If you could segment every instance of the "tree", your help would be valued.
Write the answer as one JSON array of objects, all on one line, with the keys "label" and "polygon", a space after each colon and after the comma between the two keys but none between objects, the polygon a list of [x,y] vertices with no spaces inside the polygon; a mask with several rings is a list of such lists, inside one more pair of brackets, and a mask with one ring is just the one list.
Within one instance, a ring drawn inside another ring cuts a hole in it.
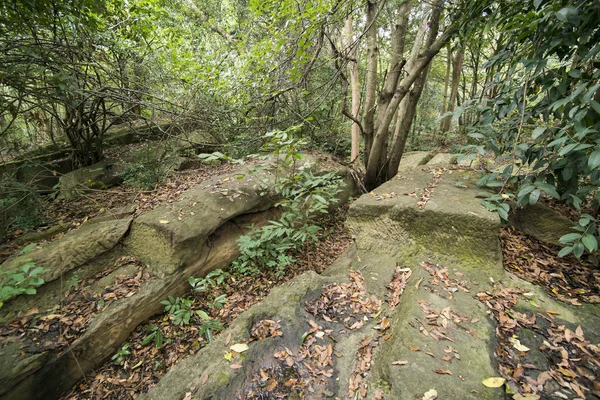
[{"label": "tree", "polygon": [[[587,1],[538,0],[525,4],[511,1],[496,5],[485,29],[493,28],[502,34],[496,53],[484,67],[496,71],[496,79],[487,79],[493,96],[480,108],[481,118],[471,136],[481,142],[471,147],[481,153],[486,149],[499,155],[508,154],[510,163],[501,174],[490,174],[480,179],[480,184],[501,189],[501,193],[488,199],[485,203],[489,209],[498,211],[502,218],[506,220],[509,207],[537,203],[544,193],[583,211],[587,207],[588,213],[583,212],[575,233],[562,238],[566,246],[561,255],[572,253],[579,258],[586,251],[597,252],[597,212],[600,201],[600,90],[598,60],[600,49],[600,29],[597,25],[600,3]],[[501,70],[503,79],[498,79]]]}]

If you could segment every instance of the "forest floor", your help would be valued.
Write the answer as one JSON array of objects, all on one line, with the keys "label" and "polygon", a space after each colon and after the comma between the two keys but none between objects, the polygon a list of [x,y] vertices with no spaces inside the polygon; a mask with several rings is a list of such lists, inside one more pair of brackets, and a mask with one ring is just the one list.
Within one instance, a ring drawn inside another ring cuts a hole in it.
[{"label": "forest floor", "polygon": [[[79,383],[64,399],[129,399],[149,390],[173,365],[196,352],[208,343],[195,325],[180,326],[173,324],[168,314],[160,314],[137,327],[130,336],[119,358],[107,362]],[[322,230],[317,243],[308,243],[302,250],[294,252],[295,264],[285,276],[277,276],[274,271],[266,271],[254,276],[242,276],[232,273],[224,283],[217,285],[209,298],[196,294],[192,295],[194,309],[210,310],[211,317],[218,319],[225,329],[238,315],[266,297],[270,290],[289,281],[295,276],[310,270],[320,273],[331,264],[346,248],[352,240],[344,225],[347,206],[321,221]],[[557,258],[558,248],[541,242],[510,227],[504,227],[500,234],[505,269],[526,280],[543,287],[557,299],[576,306],[584,302],[600,304],[600,269],[591,262],[577,260],[573,257]],[[225,164],[220,166],[204,166],[199,169],[172,173],[166,181],[150,191],[141,192],[132,187],[124,186],[104,191],[91,192],[77,199],[49,201],[45,213],[50,226],[59,222],[80,225],[103,210],[130,204],[137,204],[137,215],[163,204],[175,201],[187,190],[208,177],[232,171],[236,166]],[[560,376],[556,377],[556,369],[541,372],[538,382],[531,382],[523,372],[529,365],[517,364],[506,350],[509,346],[510,335],[504,334],[515,328],[504,325],[515,322],[503,320],[498,313],[490,312],[497,317],[499,341],[497,355],[503,377],[528,391],[527,386],[544,385],[540,380],[553,378],[577,392],[584,390],[578,382],[584,377],[592,383],[596,392],[600,394],[600,382],[592,376],[600,376],[600,349],[592,345],[592,352],[580,345],[585,339],[581,330],[573,331],[552,325],[535,326],[537,332],[544,336],[557,354],[556,363],[560,365]],[[505,312],[512,313],[511,293],[500,292],[491,294],[488,300],[501,305]],[[4,256],[20,249],[14,240],[23,234],[14,229],[7,236],[8,244],[3,247]],[[224,294],[228,300],[222,308],[212,306],[214,298]],[[125,280],[121,282],[124,288],[115,287],[113,291],[126,290],[131,283]],[[552,320],[552,312],[545,312],[542,318]],[[73,319],[86,316],[73,314]],[[54,240],[65,233],[59,233]],[[527,399],[541,398],[532,396]]]}]

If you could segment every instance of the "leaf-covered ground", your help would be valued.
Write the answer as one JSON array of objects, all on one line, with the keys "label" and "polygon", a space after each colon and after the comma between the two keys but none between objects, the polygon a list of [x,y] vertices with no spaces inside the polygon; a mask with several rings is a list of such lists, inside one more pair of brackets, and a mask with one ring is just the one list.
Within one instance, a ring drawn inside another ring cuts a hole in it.
[{"label": "leaf-covered ground", "polygon": [[[575,398],[600,399],[600,349],[586,338],[586,327],[568,327],[558,324],[551,310],[520,312],[514,309],[517,299],[527,299],[526,290],[497,286],[476,296],[490,308],[490,316],[497,321],[499,344],[496,352],[502,377],[513,391],[521,393],[514,399]],[[197,352],[208,341],[196,325],[175,326],[167,314],[161,314],[138,326],[129,338],[121,360],[110,360],[79,383],[65,398],[72,399],[122,399],[133,398],[155,385],[163,374],[179,361]],[[143,280],[150,279],[144,265],[133,259],[120,259],[88,280],[78,283],[51,314],[40,314],[35,309],[0,329],[1,336],[25,335],[33,351],[53,347],[63,348],[79,336],[95,315],[114,301],[136,292]],[[557,257],[558,248],[540,242],[508,226],[500,232],[505,268],[521,278],[541,286],[559,300],[577,307],[584,303],[600,303],[600,269],[591,262]],[[233,276],[216,288],[211,298],[194,294],[193,308],[205,310],[225,328],[242,312],[263,299],[271,289],[308,270],[321,272],[341,254],[351,240],[343,226],[344,211],[323,220],[324,227],[318,243],[308,245],[294,256],[297,261],[288,274],[278,278],[272,270],[256,276]],[[104,191],[91,192],[78,199],[51,201],[46,209],[46,217],[53,223],[65,222],[76,227],[103,210],[136,203],[139,213],[178,199],[182,193],[210,176],[231,172],[235,166],[202,166],[195,170],[174,173],[162,184],[150,191],[142,192],[126,186]],[[303,354],[288,354],[286,350],[273,356],[280,361],[269,370],[260,371],[246,392],[247,398],[283,397],[313,384],[312,377],[330,375],[332,352],[328,346],[316,345],[311,336],[327,333],[326,327],[315,326],[307,337]],[[322,296],[308,308],[326,320],[339,318],[341,309],[345,315],[343,322],[350,331],[361,323],[361,312],[370,312],[370,303],[356,305],[342,299],[360,289],[360,277],[354,276],[349,285],[325,287]],[[368,370],[379,336],[375,335],[365,342],[357,356],[357,368],[349,395],[362,394],[365,390],[359,377]],[[529,329],[544,338],[539,350],[546,361],[543,367],[528,360],[530,352],[513,338],[522,329]],[[399,268],[392,283],[387,301],[391,307],[397,306],[410,273]],[[252,332],[257,340],[280,334],[277,321],[259,321]],[[426,323],[443,324],[444,319],[460,318],[448,310],[436,311],[421,303]],[[121,276],[110,286],[92,290],[93,283],[126,264],[131,267],[130,274]],[[211,307],[211,300],[222,293],[229,299],[223,308]],[[312,370],[308,375],[298,373],[297,360],[306,361]],[[443,284],[450,278],[433,270],[432,278]],[[2,250],[9,255],[21,246],[11,242]],[[447,358],[458,357],[449,345]],[[22,232],[12,230],[10,238],[18,238]],[[381,320],[381,333],[386,331],[386,320]]]},{"label": "leaf-covered ground", "polygon": [[[124,357],[121,365],[111,360],[88,376],[70,393],[64,397],[68,399],[121,399],[134,398],[138,394],[144,392],[157,383],[161,376],[171,367],[183,359],[194,354],[208,342],[195,325],[181,326],[174,325],[167,314],[161,314],[137,327],[128,340],[130,354]],[[232,276],[223,284],[216,287],[210,298],[200,295],[194,295],[193,309],[208,310],[210,316],[219,320],[223,327],[227,327],[238,315],[265,298],[273,287],[287,282],[297,275],[309,270],[321,272],[339,256],[351,241],[343,226],[345,209],[322,221],[323,230],[319,234],[319,243],[308,244],[294,255],[296,262],[289,272],[281,277],[276,276],[275,271],[268,270],[254,276]],[[222,294],[226,295],[228,300],[222,309],[211,307],[210,300]],[[155,340],[146,340],[156,330],[160,330],[164,342],[158,347]],[[256,336],[271,335],[268,327],[260,329],[258,326]]]}]

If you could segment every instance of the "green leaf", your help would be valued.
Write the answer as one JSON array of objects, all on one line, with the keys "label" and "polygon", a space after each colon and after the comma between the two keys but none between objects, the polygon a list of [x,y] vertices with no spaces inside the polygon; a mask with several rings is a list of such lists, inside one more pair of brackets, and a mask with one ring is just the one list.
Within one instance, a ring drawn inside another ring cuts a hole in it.
[{"label": "green leaf", "polygon": [[591,253],[595,252],[598,248],[598,243],[596,237],[590,234],[587,234],[582,237],[582,242],[586,249]]},{"label": "green leaf", "polygon": [[539,199],[541,192],[539,189],[536,189],[532,191],[529,196],[529,204],[532,205],[536,204]]},{"label": "green leaf", "polygon": [[579,240],[581,238],[581,234],[577,233],[568,233],[570,234],[563,235],[559,240],[559,242],[564,244],[567,243],[571,243],[571,242]]},{"label": "green leaf", "polygon": [[600,166],[600,150],[594,150],[588,159],[588,166],[590,170],[593,170]]},{"label": "green leaf", "polygon": [[564,257],[571,253],[573,251],[573,247],[572,246],[568,246],[561,249],[562,250],[558,253],[558,257]]},{"label": "green leaf", "polygon": [[35,248],[38,244],[36,243],[31,243],[23,248],[19,253],[21,255],[27,254],[28,253]]},{"label": "green leaf", "polygon": [[209,315],[205,312],[202,310],[196,310],[196,314],[202,319],[205,320],[209,320],[211,319]]},{"label": "green leaf", "polygon": [[497,211],[499,216],[502,220],[507,221],[508,219],[508,214],[506,210],[502,208],[498,208]]},{"label": "green leaf", "polygon": [[532,139],[536,139],[543,134],[546,130],[546,128],[544,127],[537,127],[532,133]]},{"label": "green leaf", "polygon": [[594,100],[592,100],[591,99],[590,104],[595,111],[599,114],[600,114],[600,103]]},{"label": "green leaf", "polygon": [[579,259],[583,254],[585,250],[584,245],[581,243],[583,242],[576,242],[573,247],[573,253],[575,256],[575,257]]},{"label": "green leaf", "polygon": [[560,156],[563,156],[570,152],[576,147],[580,144],[578,143],[570,143],[561,149],[559,153]]}]

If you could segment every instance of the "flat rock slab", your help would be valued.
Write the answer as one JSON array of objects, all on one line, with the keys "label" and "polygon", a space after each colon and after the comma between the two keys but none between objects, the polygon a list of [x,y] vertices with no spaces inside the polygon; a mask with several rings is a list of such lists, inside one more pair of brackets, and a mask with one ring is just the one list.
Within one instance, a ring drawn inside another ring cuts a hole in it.
[{"label": "flat rock slab", "polygon": [[376,249],[382,246],[393,247],[411,245],[416,245],[443,254],[460,256],[463,262],[485,265],[499,263],[501,258],[498,236],[500,221],[497,214],[486,211],[481,205],[477,195],[481,192],[472,184],[463,184],[468,178],[468,173],[457,171],[447,171],[437,168],[417,168],[403,171],[394,178],[356,201],[350,209],[348,225],[355,235],[361,235],[363,239],[358,244],[361,249]]},{"label": "flat rock slab", "polygon": [[[246,398],[255,395],[269,396],[268,385],[274,385],[270,392],[286,398],[352,398],[363,390],[367,399],[381,392],[389,399],[420,399],[428,389],[436,389],[442,398],[487,399],[502,399],[502,389],[487,389],[480,383],[483,379],[498,374],[492,358],[494,346],[494,326],[486,317],[484,306],[467,293],[455,293],[440,282],[432,284],[434,278],[416,262],[417,258],[358,251],[351,247],[323,276],[307,273],[295,278],[290,284],[277,288],[262,302],[240,316],[231,327],[196,355],[177,365],[162,379],[157,387],[139,398],[158,400],[192,398],[197,399]],[[350,284],[349,276],[358,277],[365,291],[357,294],[357,303],[372,301],[381,304],[365,313],[347,313],[348,323],[341,318],[332,322],[333,315],[306,310],[333,287]],[[388,291],[385,287],[391,280],[397,262],[412,272],[407,288],[393,311],[386,301]],[[282,336],[254,340],[250,333],[263,320],[278,321]],[[230,346],[237,343],[249,343],[249,350],[226,361],[225,356],[231,351]],[[438,313],[441,326],[432,331],[425,318],[433,312]],[[468,280],[468,269],[460,280]],[[461,272],[461,268],[454,268],[449,273]],[[450,318],[441,322],[446,313]],[[422,310],[427,305],[428,314]],[[456,324],[451,318],[460,319]],[[286,381],[291,385],[288,391]]]},{"label": "flat rock slab", "polygon": [[407,152],[403,154],[400,162],[399,169],[414,168],[426,164],[435,154],[431,152],[421,151],[415,151],[413,152]]},{"label": "flat rock slab", "polygon": [[568,233],[575,232],[571,228],[577,224],[556,211],[542,204],[538,203],[534,205],[516,209],[509,217],[509,222],[517,229],[532,236],[537,239],[546,243],[558,245],[560,237]]}]

